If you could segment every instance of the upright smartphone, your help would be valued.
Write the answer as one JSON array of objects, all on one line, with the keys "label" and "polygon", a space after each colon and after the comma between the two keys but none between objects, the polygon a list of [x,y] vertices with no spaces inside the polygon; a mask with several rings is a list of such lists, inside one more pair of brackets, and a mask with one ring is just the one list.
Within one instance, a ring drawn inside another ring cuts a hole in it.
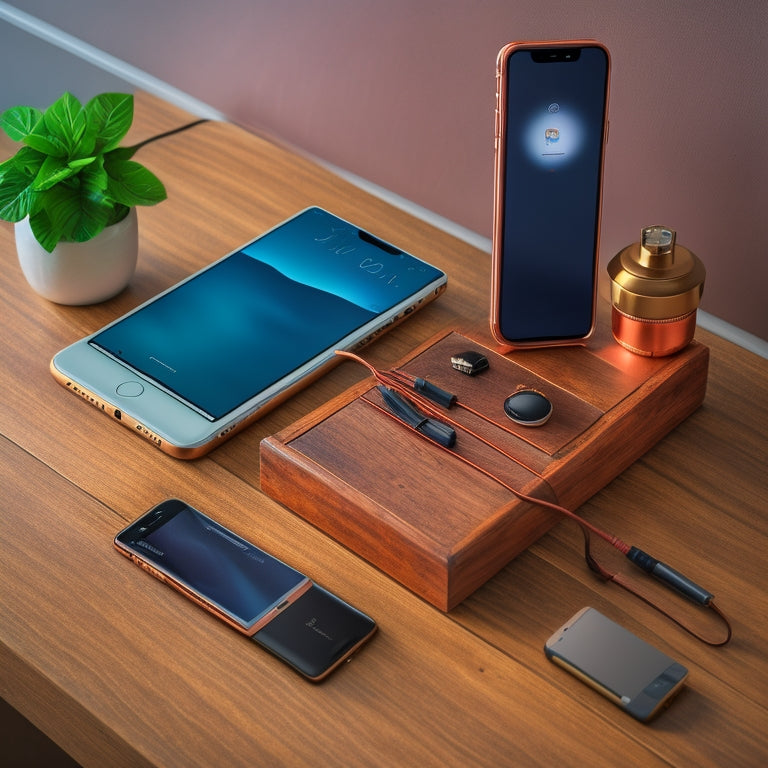
[{"label": "upright smartphone", "polygon": [[592,608],[587,607],[578,612],[549,638],[544,646],[546,656],[598,691],[638,720],[647,721],[654,717],[681,690],[689,670],[668,656]]},{"label": "upright smartphone", "polygon": [[594,329],[604,148],[607,135],[607,109],[609,85],[609,53],[602,45],[593,41],[510,43],[498,53],[496,81],[494,219],[493,223],[491,329],[496,340],[508,349],[584,343]]},{"label": "upright smartphone", "polygon": [[174,457],[189,459],[203,455],[321,374],[336,359],[335,349],[356,349],[438,296],[447,285],[444,272],[318,207],[305,210],[98,331],[54,355],[50,371],[63,386]]},{"label": "upright smartphone", "polygon": [[304,575],[260,549],[181,500],[169,499],[157,505],[118,534],[113,541],[117,550],[156,578],[178,590],[188,598],[277,656],[310,680],[320,681],[347,659],[375,633],[375,621],[314,583]]}]

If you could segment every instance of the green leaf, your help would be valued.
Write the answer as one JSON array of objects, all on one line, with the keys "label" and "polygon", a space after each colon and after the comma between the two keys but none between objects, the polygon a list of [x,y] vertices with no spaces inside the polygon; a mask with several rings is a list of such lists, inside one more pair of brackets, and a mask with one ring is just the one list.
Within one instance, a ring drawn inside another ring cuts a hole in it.
[{"label": "green leaf", "polygon": [[112,204],[97,191],[93,197],[88,189],[81,189],[78,194],[59,186],[38,194],[35,203],[35,212],[30,217],[30,224],[37,240],[48,250],[52,250],[56,243],[62,240],[80,242],[90,240],[102,231],[110,219]]},{"label": "green leaf", "polygon": [[123,220],[130,212],[131,208],[127,206],[117,203],[115,203],[108,221],[107,226],[113,225]]},{"label": "green leaf", "polygon": [[73,160],[68,163],[69,167],[77,171],[95,162],[98,159],[94,156],[88,156]]},{"label": "green leaf", "polygon": [[60,231],[54,228],[45,210],[30,214],[29,222],[32,232],[36,239],[44,249],[50,253],[58,243],[60,239]]},{"label": "green leaf", "polygon": [[31,184],[35,177],[14,165],[8,165],[9,161],[0,165],[0,219],[11,222],[16,222],[25,218],[29,213],[31,205]]},{"label": "green leaf", "polygon": [[72,228],[68,233],[68,238],[78,242],[89,240],[99,234],[112,219],[114,204],[108,196],[109,177],[103,167],[103,159],[101,158],[83,170],[79,177],[80,182],[79,213],[77,219],[72,222]]},{"label": "green leaf", "polygon": [[164,186],[156,176],[142,165],[134,161],[115,160],[110,156],[105,156],[105,169],[109,176],[108,193],[113,200],[129,207],[140,205],[153,205],[167,198],[167,194]]},{"label": "green leaf", "polygon": [[109,164],[117,164],[131,159],[138,149],[138,146],[131,146],[127,147],[119,147],[112,150],[104,155],[105,161]]},{"label": "green leaf", "polygon": [[132,94],[112,93],[104,93],[93,98],[85,107],[88,123],[89,138],[94,139],[94,147],[88,153],[106,153],[116,148],[129,130],[133,120],[134,101]]},{"label": "green leaf", "polygon": [[109,177],[104,167],[104,157],[94,158],[94,162],[82,169],[78,179],[80,183],[80,194],[82,195],[101,202],[107,198],[110,181]]},{"label": "green leaf", "polygon": [[26,106],[17,106],[4,111],[0,117],[0,126],[13,141],[23,141],[27,136],[43,118],[43,113],[35,108]]},{"label": "green leaf", "polygon": [[76,173],[76,169],[71,168],[64,158],[54,157],[47,157],[42,164],[32,186],[33,191],[43,191],[49,189],[56,184],[72,176]]},{"label": "green leaf", "polygon": [[84,242],[93,238],[101,232],[110,221],[113,208],[113,204],[101,195],[93,197],[85,195],[81,198],[81,206],[79,215],[69,236],[71,240],[78,242]]},{"label": "green leaf", "polygon": [[28,174],[33,180],[47,156],[28,146],[22,146],[14,156],[0,165],[0,175],[4,168],[14,166],[20,171]]},{"label": "green leaf", "polygon": [[81,210],[81,214],[70,238],[76,242],[85,242],[97,236],[106,227],[110,220],[112,209],[111,205],[104,204],[100,205],[90,200],[87,205]]},{"label": "green leaf", "polygon": [[[54,142],[59,142],[65,149],[67,155],[72,155],[85,133],[87,123],[85,110],[80,103],[72,94],[65,92],[60,98],[48,107],[44,114],[44,126],[49,134],[48,138]],[[41,135],[42,128],[38,127],[31,135]]]},{"label": "green leaf", "polygon": [[39,128],[36,131],[27,135],[24,140],[28,146],[46,155],[57,157],[66,157],[68,153],[67,148],[60,140],[54,137],[50,137],[38,132]]}]

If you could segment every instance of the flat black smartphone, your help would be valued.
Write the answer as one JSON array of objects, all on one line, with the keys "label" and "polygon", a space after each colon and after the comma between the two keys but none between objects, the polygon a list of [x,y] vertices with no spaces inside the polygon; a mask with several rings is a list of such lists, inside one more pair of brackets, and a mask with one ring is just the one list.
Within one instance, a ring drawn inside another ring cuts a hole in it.
[{"label": "flat black smartphone", "polygon": [[314,583],[303,574],[267,553],[179,499],[168,499],[155,506],[118,534],[113,541],[117,550],[156,578],[176,589],[197,604],[273,653],[310,680],[320,681],[347,659],[375,633],[377,627],[374,620]]},{"label": "flat black smartphone", "polygon": [[610,66],[608,50],[594,41],[510,43],[498,53],[496,79],[495,163],[491,329],[497,342],[510,348],[583,343],[594,329],[604,147],[607,134],[607,110]]},{"label": "flat black smartphone", "polygon": [[555,632],[545,643],[545,656],[598,691],[621,708],[640,721],[648,721],[660,712],[681,689],[689,672],[684,666],[592,608],[588,607],[578,612]]}]

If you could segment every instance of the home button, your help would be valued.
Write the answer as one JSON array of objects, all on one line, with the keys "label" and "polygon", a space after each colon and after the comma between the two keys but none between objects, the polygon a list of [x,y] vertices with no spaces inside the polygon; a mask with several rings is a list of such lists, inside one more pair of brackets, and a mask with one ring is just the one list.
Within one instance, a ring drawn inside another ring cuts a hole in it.
[{"label": "home button", "polygon": [[140,395],[144,392],[144,387],[139,381],[129,381],[121,383],[117,388],[116,393],[123,397],[136,397]]}]

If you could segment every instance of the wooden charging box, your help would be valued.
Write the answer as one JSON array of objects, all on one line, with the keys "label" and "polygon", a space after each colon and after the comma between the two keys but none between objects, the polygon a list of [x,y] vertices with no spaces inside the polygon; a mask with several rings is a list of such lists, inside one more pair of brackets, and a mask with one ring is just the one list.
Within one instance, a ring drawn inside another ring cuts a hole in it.
[{"label": "wooden charging box", "polygon": [[[668,358],[641,358],[612,343],[596,350],[583,347],[517,352],[503,356],[454,331],[428,342],[397,367],[456,394],[459,401],[482,413],[484,419],[454,405],[451,417],[515,458],[511,460],[460,428],[454,451],[468,458],[475,467],[419,436],[375,406],[382,401],[371,377],[288,428],[261,442],[261,489],[443,611],[453,608],[562,518],[558,513],[516,498],[485,471],[526,494],[555,501],[573,511],[614,478],[699,406],[705,397],[709,349],[696,342]],[[504,413],[504,400],[518,388],[532,388],[545,394],[553,404],[553,415],[545,425],[535,428],[515,425]],[[451,356],[471,350],[485,354],[491,364],[485,372],[471,377],[452,368]]]}]

